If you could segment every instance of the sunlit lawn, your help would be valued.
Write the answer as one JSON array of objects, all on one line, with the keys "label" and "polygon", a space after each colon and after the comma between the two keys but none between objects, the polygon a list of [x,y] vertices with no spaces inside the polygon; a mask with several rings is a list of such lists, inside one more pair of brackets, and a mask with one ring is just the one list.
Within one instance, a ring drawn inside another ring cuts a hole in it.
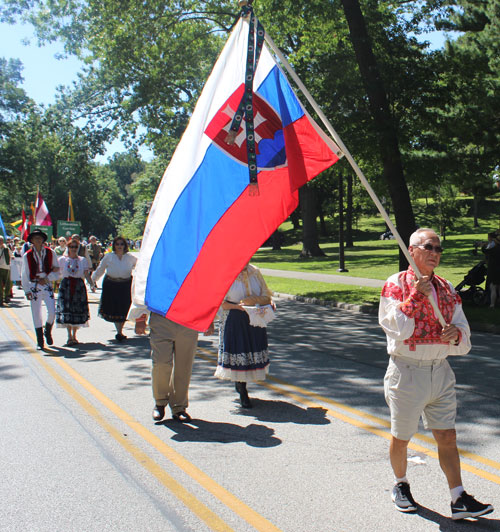
[{"label": "sunlit lawn", "polygon": [[[393,240],[379,240],[377,236],[385,231],[385,225],[379,217],[365,218],[358,227],[354,240],[354,247],[345,249],[344,253],[346,273],[339,273],[339,249],[336,236],[320,238],[320,246],[327,256],[307,259],[299,257],[302,246],[300,240],[301,232],[293,230],[290,221],[283,224],[279,230],[285,235],[285,243],[281,250],[275,251],[269,248],[261,248],[254,256],[251,262],[262,268],[309,272],[385,280],[389,276],[399,270],[399,255],[397,242]],[[469,270],[484,258],[480,250],[474,255],[474,241],[486,241],[487,233],[498,228],[500,219],[500,201],[495,201],[493,211],[486,219],[481,221],[481,228],[472,229],[472,219],[463,218],[457,225],[464,233],[450,233],[443,243],[444,250],[441,261],[436,273],[448,279],[455,285],[461,282]],[[380,293],[379,288],[374,288],[272,277],[268,276],[266,280],[273,291],[314,298],[357,304],[377,306]],[[464,304],[466,313],[471,321],[477,321],[500,324],[500,309],[481,308]]]}]

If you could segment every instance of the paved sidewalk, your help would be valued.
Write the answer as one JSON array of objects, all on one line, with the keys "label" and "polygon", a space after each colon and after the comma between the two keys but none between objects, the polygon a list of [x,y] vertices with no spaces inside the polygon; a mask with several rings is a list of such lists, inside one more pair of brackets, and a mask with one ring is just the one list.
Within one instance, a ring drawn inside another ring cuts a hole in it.
[{"label": "paved sidewalk", "polygon": [[277,277],[301,279],[319,282],[338,284],[344,284],[360,286],[375,287],[382,287],[385,281],[381,280],[365,278],[361,278],[342,275],[324,274],[313,273],[298,271],[278,270],[274,269],[260,268],[261,273],[265,275]]}]

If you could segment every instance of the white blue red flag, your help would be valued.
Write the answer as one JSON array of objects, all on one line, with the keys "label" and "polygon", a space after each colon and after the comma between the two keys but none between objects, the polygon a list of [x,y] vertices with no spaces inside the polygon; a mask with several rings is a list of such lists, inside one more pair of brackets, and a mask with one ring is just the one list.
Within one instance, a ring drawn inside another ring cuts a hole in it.
[{"label": "white blue red flag", "polygon": [[247,162],[246,132],[244,119],[233,145],[228,145],[225,140],[244,91],[248,36],[248,22],[241,18],[235,27],[208,79],[184,134],[163,177],[150,212],[134,277],[133,302],[189,328],[201,331],[207,329],[232,282],[257,250],[298,205],[298,188],[338,161],[340,150],[321,130],[304,109],[268,49],[264,45],[255,73],[253,88],[254,127],[258,170],[258,195],[249,194],[249,170]]}]

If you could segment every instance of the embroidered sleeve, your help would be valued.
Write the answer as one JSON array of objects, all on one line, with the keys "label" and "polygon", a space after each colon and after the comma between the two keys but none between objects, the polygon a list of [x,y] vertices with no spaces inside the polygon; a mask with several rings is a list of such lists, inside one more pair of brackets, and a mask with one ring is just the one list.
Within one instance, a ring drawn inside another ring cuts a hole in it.
[{"label": "embroidered sleeve", "polygon": [[402,301],[403,293],[401,288],[397,285],[391,282],[386,282],[383,287],[382,291],[381,296],[397,300],[398,301]]},{"label": "embroidered sleeve", "polygon": [[414,317],[417,311],[421,309],[422,305],[426,298],[426,296],[414,288],[412,288],[408,297],[400,306],[400,310],[409,317]]}]

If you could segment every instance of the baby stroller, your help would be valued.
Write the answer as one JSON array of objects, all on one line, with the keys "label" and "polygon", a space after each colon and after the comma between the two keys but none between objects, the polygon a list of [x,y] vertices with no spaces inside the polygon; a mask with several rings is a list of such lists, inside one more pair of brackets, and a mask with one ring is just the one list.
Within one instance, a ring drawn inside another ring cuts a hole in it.
[{"label": "baby stroller", "polygon": [[[487,293],[482,287],[478,286],[483,283],[486,277],[487,269],[485,262],[482,261],[477,264],[467,273],[462,282],[461,282],[456,286],[456,290],[464,301],[469,301],[476,305],[480,306],[486,304],[487,300]],[[469,288],[464,290],[467,285]]]}]

